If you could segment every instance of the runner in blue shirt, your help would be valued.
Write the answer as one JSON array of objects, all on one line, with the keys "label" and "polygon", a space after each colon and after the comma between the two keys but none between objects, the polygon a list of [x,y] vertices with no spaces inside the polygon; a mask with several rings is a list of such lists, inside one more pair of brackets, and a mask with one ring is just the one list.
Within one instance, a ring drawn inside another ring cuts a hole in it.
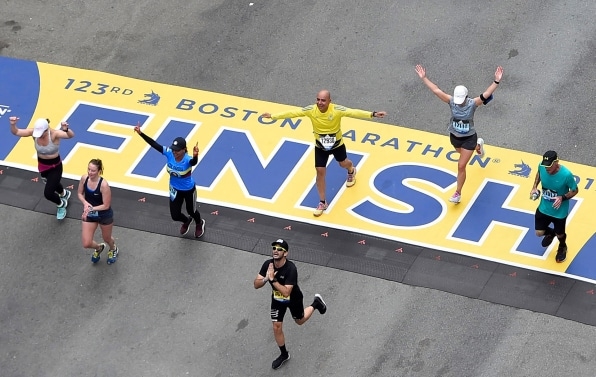
[{"label": "runner in blue shirt", "polygon": [[[543,156],[542,162],[539,165],[535,180],[530,194],[535,196],[539,194],[538,185],[540,183],[542,187],[542,193],[540,203],[535,214],[535,232],[538,237],[544,237],[542,240],[542,247],[548,247],[552,242],[555,235],[559,241],[558,251],[555,258],[557,263],[565,262],[567,250],[566,239],[566,222],[569,211],[569,199],[573,198],[578,192],[578,187],[574,177],[570,170],[559,164],[558,154],[554,151],[547,151]],[[549,227],[552,222],[553,228]]]},{"label": "runner in blue shirt", "polygon": [[[195,237],[199,238],[203,236],[205,231],[205,220],[201,216],[196,206],[197,199],[195,182],[192,176],[192,167],[197,164],[199,150],[198,143],[194,146],[192,159],[187,153],[186,140],[181,137],[176,137],[171,146],[167,147],[161,145],[151,138],[142,132],[138,124],[134,129],[149,145],[164,155],[167,159],[166,169],[170,177],[169,185],[170,199],[170,213],[173,220],[183,222],[180,231],[181,236],[187,234],[190,226],[193,220],[196,222]],[[186,201],[186,209],[190,216],[188,217],[182,213],[182,205]]]}]

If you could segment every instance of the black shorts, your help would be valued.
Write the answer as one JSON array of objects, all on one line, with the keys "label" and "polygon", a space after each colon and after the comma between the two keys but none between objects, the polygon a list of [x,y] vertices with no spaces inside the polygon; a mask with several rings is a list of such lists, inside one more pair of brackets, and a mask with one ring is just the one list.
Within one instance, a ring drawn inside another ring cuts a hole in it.
[{"label": "black shorts", "polygon": [[541,231],[545,231],[549,226],[552,222],[554,230],[557,235],[565,234],[566,230],[566,222],[567,216],[563,218],[557,218],[544,214],[537,209],[535,215],[535,230]]},{"label": "black shorts", "polygon": [[298,295],[298,297],[293,296],[289,302],[282,302],[275,300],[272,296],[271,307],[271,318],[272,322],[282,322],[287,309],[288,307],[293,318],[293,319],[298,320],[302,319],[304,316],[303,295]]},{"label": "black shorts", "polygon": [[100,224],[101,225],[109,225],[113,223],[113,211],[110,207],[110,209],[101,211],[98,211],[98,216],[88,216],[83,220],[86,222],[96,222]]},{"label": "black shorts", "polygon": [[454,134],[450,133],[450,140],[453,147],[457,149],[458,148],[462,148],[468,150],[475,150],[477,146],[477,135],[476,133],[472,135],[468,136],[460,137],[454,135]]},{"label": "black shorts", "polygon": [[321,148],[315,147],[315,167],[326,167],[330,155],[333,155],[336,161],[341,162],[347,159],[347,151],[344,143],[342,145],[330,150],[325,150]]}]

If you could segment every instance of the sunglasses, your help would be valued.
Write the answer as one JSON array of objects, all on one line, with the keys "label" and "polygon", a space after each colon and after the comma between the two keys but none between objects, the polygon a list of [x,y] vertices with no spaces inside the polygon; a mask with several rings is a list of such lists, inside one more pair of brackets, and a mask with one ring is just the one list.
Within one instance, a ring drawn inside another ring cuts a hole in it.
[{"label": "sunglasses", "polygon": [[272,250],[276,251],[274,250],[281,251],[287,251],[287,250],[281,247],[275,246],[274,247],[273,245]]}]

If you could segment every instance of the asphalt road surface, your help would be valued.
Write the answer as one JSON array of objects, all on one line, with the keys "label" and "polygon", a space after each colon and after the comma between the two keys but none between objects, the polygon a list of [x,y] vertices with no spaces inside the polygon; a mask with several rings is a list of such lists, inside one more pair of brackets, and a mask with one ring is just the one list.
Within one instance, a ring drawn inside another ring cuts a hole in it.
[{"label": "asphalt road surface", "polygon": [[[0,205],[2,247],[0,253],[0,375],[9,376],[373,376],[593,376],[596,365],[595,328],[559,318],[317,266],[299,263],[300,283],[307,297],[320,292],[330,305],[327,315],[316,315],[301,328],[287,321],[285,331],[292,358],[279,372],[269,366],[278,353],[271,331],[267,292],[251,288],[264,256],[213,245],[119,228],[114,230],[123,253],[117,264],[92,266],[80,243],[80,223],[69,218],[59,225],[51,216]],[[330,88],[334,102],[353,107],[389,111],[383,122],[444,134],[447,111],[419,80],[413,66],[423,63],[430,78],[448,93],[457,83],[466,85],[474,95],[490,85],[496,66],[502,65],[506,71],[493,103],[477,112],[476,124],[489,149],[491,144],[538,154],[555,148],[562,159],[593,165],[595,111],[592,106],[596,73],[595,27],[596,1],[377,1],[199,1],[180,3],[145,1],[62,1],[4,0],[0,17],[0,55],[108,72],[143,79],[298,106],[312,103],[319,88]]]}]

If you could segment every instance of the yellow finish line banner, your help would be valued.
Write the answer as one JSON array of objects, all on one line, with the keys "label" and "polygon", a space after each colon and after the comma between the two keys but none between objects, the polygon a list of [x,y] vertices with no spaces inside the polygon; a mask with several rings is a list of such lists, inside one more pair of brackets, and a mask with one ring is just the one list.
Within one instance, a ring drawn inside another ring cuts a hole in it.
[{"label": "yellow finish line banner", "polygon": [[[166,159],[133,132],[133,126],[140,124],[143,131],[162,145],[169,146],[175,137],[185,137],[190,148],[198,143],[200,149],[199,162],[193,172],[197,187],[199,201],[354,232],[572,277],[587,281],[596,281],[596,241],[592,227],[595,198],[595,168],[561,160],[576,176],[580,193],[572,200],[567,226],[569,252],[564,264],[554,262],[557,242],[545,250],[534,233],[534,213],[538,202],[529,201],[529,194],[541,156],[486,145],[486,157],[474,156],[470,162],[462,202],[456,206],[448,201],[455,188],[458,155],[450,145],[448,136],[369,121],[343,118],[342,127],[349,157],[358,168],[357,185],[345,188],[346,171],[330,160],[327,174],[327,200],[330,206],[323,216],[314,219],[312,213],[318,202],[315,184],[314,142],[310,120],[302,118],[272,121],[258,116],[264,112],[279,112],[295,107],[129,78],[105,73],[0,57],[0,74],[10,71],[12,83],[23,88],[16,91],[0,88],[0,117],[5,124],[9,115],[19,116],[21,128],[39,118],[50,118],[52,126],[67,120],[77,137],[60,142],[66,177],[77,179],[85,172],[90,158],[101,158],[105,165],[105,176],[112,186],[164,196],[168,195],[168,176],[165,169]],[[5,126],[0,144],[0,157],[5,165],[36,171],[37,161],[31,141],[14,137]]]}]

